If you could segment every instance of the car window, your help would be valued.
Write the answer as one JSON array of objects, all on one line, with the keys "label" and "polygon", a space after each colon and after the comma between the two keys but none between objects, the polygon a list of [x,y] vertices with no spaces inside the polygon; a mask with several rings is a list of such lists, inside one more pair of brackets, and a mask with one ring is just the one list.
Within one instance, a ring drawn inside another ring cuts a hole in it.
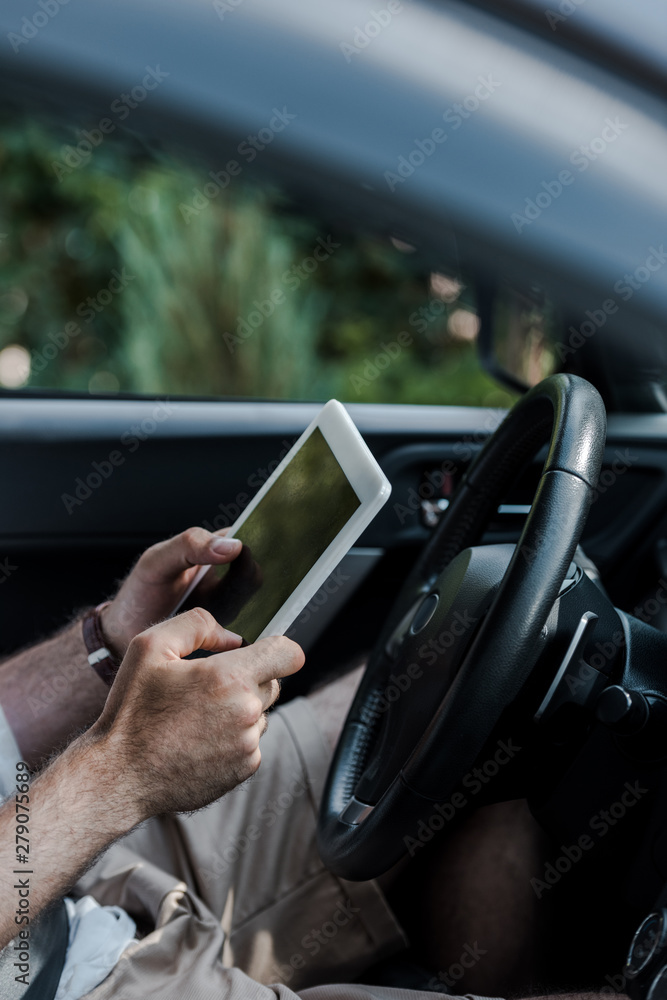
[{"label": "car window", "polygon": [[401,240],[350,232],[325,219],[295,211],[276,187],[250,185],[245,178],[196,168],[165,155],[149,155],[142,145],[92,127],[66,129],[27,118],[0,121],[0,153],[4,180],[0,200],[0,387],[12,391],[55,390],[105,395],[122,393],[183,396],[363,401],[508,405],[513,396],[483,373],[475,350],[479,326],[474,286],[454,266],[435,272]]}]

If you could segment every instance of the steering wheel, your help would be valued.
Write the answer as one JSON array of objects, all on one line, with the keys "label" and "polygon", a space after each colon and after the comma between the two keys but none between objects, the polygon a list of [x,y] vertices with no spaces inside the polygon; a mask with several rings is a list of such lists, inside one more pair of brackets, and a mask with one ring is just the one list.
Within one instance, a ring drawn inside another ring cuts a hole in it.
[{"label": "steering wheel", "polygon": [[[405,583],[369,659],[366,672],[346,720],[327,778],[318,824],[318,844],[323,861],[336,875],[356,881],[381,875],[406,853],[407,838],[432,817],[437,803],[443,815],[454,810],[456,790],[478,760],[502,714],[523,688],[547,642],[545,625],[578,544],[598,480],[606,435],[606,415],[601,397],[593,386],[577,376],[561,374],[546,378],[518,401],[470,466],[438,526]],[[478,545],[486,524],[522,468],[548,442],[548,453],[529,515],[517,545]]]}]

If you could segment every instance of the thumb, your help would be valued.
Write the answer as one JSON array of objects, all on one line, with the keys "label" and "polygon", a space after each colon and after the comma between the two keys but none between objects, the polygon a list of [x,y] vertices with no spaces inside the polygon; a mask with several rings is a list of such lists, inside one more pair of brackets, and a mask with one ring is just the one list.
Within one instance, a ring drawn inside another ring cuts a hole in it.
[{"label": "thumb", "polygon": [[171,538],[157,544],[146,551],[140,560],[141,577],[144,581],[158,584],[177,579],[184,571],[200,565],[221,565],[232,561],[241,552],[242,544],[238,539],[228,539],[199,527],[193,527]]},{"label": "thumb", "polygon": [[153,626],[136,636],[131,646],[141,654],[165,660],[181,659],[198,650],[221,652],[238,648],[242,643],[242,637],[233,632],[222,627],[209,612],[201,608],[195,608]]}]

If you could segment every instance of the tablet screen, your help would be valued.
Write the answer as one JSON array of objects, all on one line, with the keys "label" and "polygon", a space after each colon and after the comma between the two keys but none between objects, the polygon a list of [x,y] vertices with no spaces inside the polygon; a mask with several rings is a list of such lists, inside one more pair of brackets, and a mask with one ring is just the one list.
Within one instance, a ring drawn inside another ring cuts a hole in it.
[{"label": "tablet screen", "polygon": [[234,535],[243,542],[243,551],[232,563],[211,569],[189,597],[183,608],[201,605],[209,609],[219,623],[240,634],[248,642],[255,641],[361,504],[360,500],[320,430],[316,427],[255,508]]}]

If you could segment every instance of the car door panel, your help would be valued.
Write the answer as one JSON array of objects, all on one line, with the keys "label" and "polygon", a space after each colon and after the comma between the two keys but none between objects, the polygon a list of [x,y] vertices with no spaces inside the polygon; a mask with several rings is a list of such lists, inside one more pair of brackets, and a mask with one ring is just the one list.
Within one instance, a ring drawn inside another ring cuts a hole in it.
[{"label": "car door panel", "polygon": [[[105,598],[145,546],[195,523],[214,530],[231,524],[318,410],[318,404],[293,403],[144,400],[33,399],[0,398],[0,450],[5,484],[0,496],[0,551],[2,646],[5,653],[62,622],[73,609]],[[393,495],[348,558],[337,579],[335,573],[305,611],[296,634],[328,670],[339,657],[353,658],[370,645],[396,590],[429,532],[424,521],[429,501],[446,498],[502,415],[502,411],[476,408],[365,405],[349,405],[349,411],[392,483]],[[667,417],[612,417],[601,481],[584,538],[584,547],[608,579],[617,602],[632,601],[640,592],[660,539],[667,534]],[[488,541],[517,541],[542,466],[539,455],[510,493],[489,528]],[[629,552],[645,572],[623,573]]]}]

